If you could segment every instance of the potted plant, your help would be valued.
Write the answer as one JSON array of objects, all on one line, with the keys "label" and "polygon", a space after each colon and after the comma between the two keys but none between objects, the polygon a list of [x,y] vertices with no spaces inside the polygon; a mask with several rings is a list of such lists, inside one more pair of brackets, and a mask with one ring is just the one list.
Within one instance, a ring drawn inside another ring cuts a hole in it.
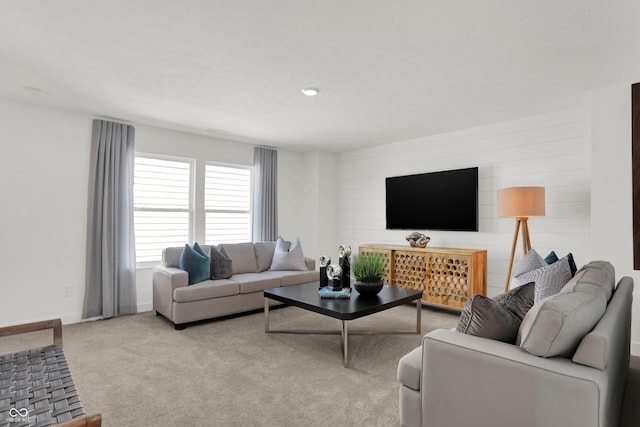
[{"label": "potted plant", "polygon": [[355,289],[362,295],[370,296],[377,295],[383,287],[382,277],[385,275],[385,259],[382,254],[374,253],[366,253],[354,257],[351,267],[351,272],[356,280],[354,284]]}]

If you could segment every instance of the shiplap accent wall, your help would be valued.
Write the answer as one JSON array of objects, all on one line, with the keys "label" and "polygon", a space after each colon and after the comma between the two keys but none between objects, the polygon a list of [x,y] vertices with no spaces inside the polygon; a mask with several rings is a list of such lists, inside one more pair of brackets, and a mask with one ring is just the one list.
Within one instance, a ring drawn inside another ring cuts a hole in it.
[{"label": "shiplap accent wall", "polygon": [[[339,157],[339,205],[338,226],[340,239],[355,248],[364,243],[409,245],[404,238],[410,231],[385,229],[385,177],[479,166],[479,232],[461,232],[418,230],[431,237],[430,246],[440,247],[484,248],[488,250],[488,294],[492,296],[503,291],[516,220],[497,217],[497,189],[514,186],[544,186],[546,190],[546,217],[529,219],[532,247],[545,256],[554,249],[560,258],[571,251],[579,265],[590,261],[590,109],[583,107],[517,120],[343,153]],[[515,265],[522,257],[522,246],[519,240]],[[411,200],[406,200],[407,210],[412,208]]]}]

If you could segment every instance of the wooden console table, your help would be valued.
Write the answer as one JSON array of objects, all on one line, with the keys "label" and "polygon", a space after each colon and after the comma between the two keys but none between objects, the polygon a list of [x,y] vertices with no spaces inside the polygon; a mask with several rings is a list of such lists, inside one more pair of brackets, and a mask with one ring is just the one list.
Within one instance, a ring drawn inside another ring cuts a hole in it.
[{"label": "wooden console table", "polygon": [[389,285],[422,290],[422,301],[428,304],[460,310],[464,308],[466,302],[476,294],[486,295],[487,269],[487,251],[475,249],[431,248],[419,248],[403,246],[393,246],[368,244],[360,246],[359,253],[378,253],[384,255],[386,262],[386,275],[383,281]]}]

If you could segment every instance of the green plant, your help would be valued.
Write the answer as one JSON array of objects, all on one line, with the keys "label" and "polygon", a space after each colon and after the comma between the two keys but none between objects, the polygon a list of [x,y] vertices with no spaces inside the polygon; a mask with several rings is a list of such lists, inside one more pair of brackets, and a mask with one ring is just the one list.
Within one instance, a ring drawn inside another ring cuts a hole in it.
[{"label": "green plant", "polygon": [[372,253],[366,253],[355,257],[354,258],[351,267],[351,272],[357,281],[366,283],[375,282],[379,282],[385,274],[385,259],[382,254]]}]

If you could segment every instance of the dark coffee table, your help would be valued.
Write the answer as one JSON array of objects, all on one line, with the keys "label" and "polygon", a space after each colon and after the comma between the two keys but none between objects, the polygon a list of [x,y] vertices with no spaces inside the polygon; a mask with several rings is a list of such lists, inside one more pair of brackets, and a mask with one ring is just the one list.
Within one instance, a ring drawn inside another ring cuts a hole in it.
[{"label": "dark coffee table", "polygon": [[[374,297],[362,297],[354,289],[350,299],[323,299],[318,295],[319,281],[304,284],[264,290],[265,333],[315,334],[341,334],[344,366],[348,366],[348,334],[421,334],[421,301],[422,291],[385,285],[380,293]],[[271,329],[269,322],[269,299],[274,300],[331,317],[340,320],[340,330],[296,329]],[[416,330],[361,331],[348,331],[347,321],[352,320],[408,303],[417,300]]]}]

